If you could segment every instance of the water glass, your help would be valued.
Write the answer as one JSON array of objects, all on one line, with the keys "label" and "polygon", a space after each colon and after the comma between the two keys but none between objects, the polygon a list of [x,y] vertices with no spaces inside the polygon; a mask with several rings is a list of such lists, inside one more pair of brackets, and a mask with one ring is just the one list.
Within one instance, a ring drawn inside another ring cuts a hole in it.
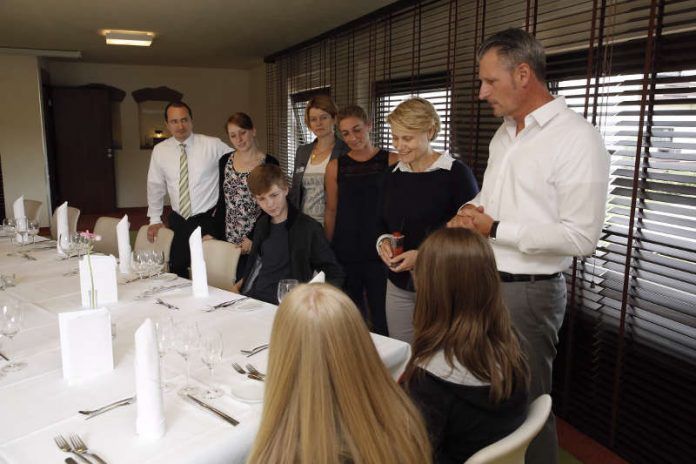
[{"label": "water glass", "polygon": [[223,349],[223,342],[222,335],[218,332],[214,332],[203,337],[201,341],[201,359],[208,369],[210,374],[210,384],[204,396],[208,399],[213,399],[218,398],[223,395],[224,392],[219,388],[214,386],[214,369],[215,365],[222,361]]},{"label": "water glass", "polygon": [[196,395],[199,391],[198,387],[190,385],[190,367],[191,355],[199,348],[200,340],[200,335],[196,323],[186,323],[182,322],[177,325],[175,331],[175,336],[174,347],[178,354],[183,358],[186,363],[186,383],[184,387],[179,390],[179,394],[184,396],[188,394]]},{"label": "water glass", "polygon": [[295,279],[283,279],[278,282],[277,293],[278,303],[280,304],[285,296],[294,288],[299,285],[299,281]]},{"label": "water glass", "polygon": [[37,220],[32,220],[28,221],[28,227],[27,231],[31,239],[33,245],[35,243],[35,239],[38,234],[39,230],[39,221]]},{"label": "water glass", "polygon": [[[6,296],[0,303],[0,334],[12,340],[21,331],[24,315],[24,306],[17,300]],[[4,372],[13,372],[21,370],[26,367],[26,362],[21,362],[11,361],[1,369]]]},{"label": "water glass", "polygon": [[161,375],[162,370],[161,366],[163,358],[174,348],[175,334],[175,328],[173,320],[170,316],[166,318],[162,318],[155,321],[155,326],[157,334],[158,352],[160,360],[160,369],[161,387],[164,392],[169,391],[172,386],[170,383],[164,381],[162,374]]}]

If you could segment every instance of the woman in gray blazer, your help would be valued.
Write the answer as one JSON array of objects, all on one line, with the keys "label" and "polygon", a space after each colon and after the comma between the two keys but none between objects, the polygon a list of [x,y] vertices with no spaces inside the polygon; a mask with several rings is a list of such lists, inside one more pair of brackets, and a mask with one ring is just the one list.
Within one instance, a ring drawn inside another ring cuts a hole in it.
[{"label": "woman in gray blazer", "polygon": [[343,155],[349,151],[348,146],[335,135],[335,119],[338,109],[336,105],[330,97],[325,95],[318,95],[309,101],[305,110],[305,123],[316,137],[313,142],[298,147],[295,155],[292,188],[287,199],[301,211],[316,220],[323,225],[325,204],[324,175],[329,161]]}]

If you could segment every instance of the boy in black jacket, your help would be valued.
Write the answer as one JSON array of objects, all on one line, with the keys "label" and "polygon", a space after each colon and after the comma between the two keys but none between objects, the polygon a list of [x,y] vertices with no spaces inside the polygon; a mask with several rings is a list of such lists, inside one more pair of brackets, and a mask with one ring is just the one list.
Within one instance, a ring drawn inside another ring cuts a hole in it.
[{"label": "boy in black jacket", "polygon": [[263,212],[256,222],[253,233],[252,245],[244,276],[235,286],[242,293],[253,298],[275,304],[277,300],[277,285],[280,280],[290,278],[296,279],[301,282],[308,282],[315,272],[323,271],[326,276],[326,282],[341,288],[345,274],[334,255],[319,223],[299,211],[287,201],[289,187],[287,180],[279,166],[270,164],[265,164],[257,167],[251,172],[247,180],[249,188]]}]

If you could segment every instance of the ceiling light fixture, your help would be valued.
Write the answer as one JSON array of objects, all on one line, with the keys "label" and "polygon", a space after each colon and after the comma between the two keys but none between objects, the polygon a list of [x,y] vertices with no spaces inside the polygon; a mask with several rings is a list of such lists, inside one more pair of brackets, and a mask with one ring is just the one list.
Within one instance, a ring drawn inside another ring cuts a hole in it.
[{"label": "ceiling light fixture", "polygon": [[104,33],[107,45],[118,45],[141,46],[150,46],[155,35],[154,33],[150,32],[131,31],[107,30]]}]

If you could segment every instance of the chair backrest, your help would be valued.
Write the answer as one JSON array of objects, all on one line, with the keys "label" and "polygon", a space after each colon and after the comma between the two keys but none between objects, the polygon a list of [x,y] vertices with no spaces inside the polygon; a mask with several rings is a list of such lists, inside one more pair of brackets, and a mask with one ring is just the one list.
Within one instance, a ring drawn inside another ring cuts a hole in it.
[{"label": "chair backrest", "polygon": [[539,397],[530,405],[526,419],[514,432],[492,444],[478,451],[467,460],[464,464],[525,464],[525,454],[530,442],[540,431],[547,419],[551,411],[552,401],[550,395],[544,394]]},{"label": "chair backrest", "polygon": [[[70,233],[75,233],[77,230],[77,225],[80,214],[80,210],[76,208],[68,206],[67,208],[68,224],[68,228]],[[55,210],[51,218],[50,229],[51,237],[53,240],[57,240],[57,218]]]},{"label": "chair backrest", "polygon": [[39,201],[35,200],[28,199],[24,199],[24,204],[25,214],[28,220],[38,220],[40,211],[43,205],[43,203]]},{"label": "chair backrest", "polygon": [[153,249],[164,253],[165,263],[169,263],[170,249],[174,234],[174,233],[171,229],[164,227],[160,228],[154,242],[150,243],[147,238],[148,225],[143,225],[139,230],[137,234],[134,246],[134,251],[148,250]]},{"label": "chair backrest", "polygon": [[206,265],[207,279],[210,286],[228,290],[235,284],[236,278],[236,270],[241,250],[240,248],[229,242],[217,240],[207,240],[203,242],[203,252]]},{"label": "chair backrest", "polygon": [[96,222],[93,233],[101,236],[101,240],[94,242],[94,251],[108,255],[112,255],[118,258],[118,247],[116,227],[120,219],[109,217],[99,217]]}]

